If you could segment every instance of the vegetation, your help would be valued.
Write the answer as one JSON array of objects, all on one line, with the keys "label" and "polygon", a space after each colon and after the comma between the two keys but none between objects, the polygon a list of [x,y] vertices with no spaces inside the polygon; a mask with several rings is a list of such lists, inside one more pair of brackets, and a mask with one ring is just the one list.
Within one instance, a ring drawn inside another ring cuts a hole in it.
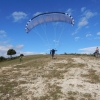
[{"label": "vegetation", "polygon": [[0,58],[0,62],[5,60],[6,58],[2,56]]},{"label": "vegetation", "polygon": [[86,77],[88,80],[88,82],[95,83],[100,83],[100,79],[99,74],[96,73],[96,70],[92,69],[89,69],[87,74],[81,74],[82,77]]},{"label": "vegetation", "polygon": [[[61,100],[59,99],[66,100],[97,100],[94,98],[97,98],[99,92],[99,88],[97,88],[94,87],[92,91],[88,91],[87,86],[90,90],[89,84],[92,87],[96,85],[96,87],[97,87],[97,84],[100,83],[100,76],[96,69],[93,69],[98,67],[90,65],[88,68],[88,61],[91,61],[92,64],[93,58],[92,56],[83,55],[85,56],[73,55],[54,55],[56,56],[54,60],[53,58],[52,60],[51,55],[33,55],[31,56],[23,56],[23,62],[20,62],[19,57],[18,59],[8,60],[4,61],[6,62],[0,62],[0,69],[1,67],[0,74],[0,100],[14,100],[15,98],[19,100],[21,99],[24,100]],[[84,63],[78,62],[75,60],[80,60],[84,61]],[[97,65],[98,60],[95,60]],[[90,67],[91,66],[94,68],[91,69]]]},{"label": "vegetation", "polygon": [[24,54],[20,54],[20,56],[24,56]]},{"label": "vegetation", "polygon": [[10,56],[12,59],[12,55],[16,54],[16,51],[14,49],[10,49],[7,51],[7,55],[11,55]]}]

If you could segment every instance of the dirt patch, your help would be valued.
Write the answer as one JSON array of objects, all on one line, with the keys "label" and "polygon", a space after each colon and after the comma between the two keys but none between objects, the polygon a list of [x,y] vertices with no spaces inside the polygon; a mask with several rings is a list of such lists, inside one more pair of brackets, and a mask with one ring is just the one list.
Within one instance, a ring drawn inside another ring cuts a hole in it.
[{"label": "dirt patch", "polygon": [[70,56],[70,55],[66,57],[66,56],[59,55],[59,57],[55,59],[51,59],[44,56],[44,58],[40,60],[40,64],[38,60],[33,63],[34,61],[35,60],[31,60],[27,62],[7,67],[2,67],[0,73],[0,99],[3,100],[7,99],[12,100],[21,100],[19,99],[26,100],[99,100],[100,98],[100,61],[87,56],[83,57],[75,56]]}]

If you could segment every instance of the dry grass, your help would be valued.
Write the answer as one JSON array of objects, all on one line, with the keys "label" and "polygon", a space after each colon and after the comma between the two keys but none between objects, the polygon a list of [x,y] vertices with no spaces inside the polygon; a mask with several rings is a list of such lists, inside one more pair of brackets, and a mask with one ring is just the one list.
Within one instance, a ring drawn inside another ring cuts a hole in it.
[{"label": "dry grass", "polygon": [[[2,62],[1,66],[0,64],[1,69],[0,74],[0,100],[21,100],[19,99],[26,100],[99,100],[100,98],[99,94],[100,88],[99,90],[100,84],[100,72],[98,69],[97,71],[99,64],[100,66],[100,61],[98,60],[94,60],[93,57],[84,56],[66,55],[56,55],[57,58],[53,59],[51,59],[51,56],[47,55],[37,55],[33,56],[27,56],[23,58],[23,62],[20,63],[18,58],[12,61]],[[98,85],[98,89],[97,87]]]},{"label": "dry grass", "polygon": [[89,69],[87,74],[83,74],[80,76],[85,77],[88,79],[88,82],[95,83],[100,83],[100,78],[99,74],[96,74],[96,70],[90,69]]}]

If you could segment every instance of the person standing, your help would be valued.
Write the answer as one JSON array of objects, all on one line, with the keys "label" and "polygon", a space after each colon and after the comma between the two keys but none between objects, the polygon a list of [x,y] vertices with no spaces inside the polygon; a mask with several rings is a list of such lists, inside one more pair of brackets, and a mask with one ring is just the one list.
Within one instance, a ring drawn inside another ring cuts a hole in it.
[{"label": "person standing", "polygon": [[99,49],[100,48],[96,47],[96,51],[94,52],[99,53]]},{"label": "person standing", "polygon": [[50,51],[51,56],[52,54],[52,60],[54,57],[55,51],[58,51],[53,49],[51,50]]},{"label": "person standing", "polygon": [[99,56],[99,48],[97,46],[96,49],[94,53],[94,55],[97,59]]},{"label": "person standing", "polygon": [[22,56],[20,56],[20,62],[22,62]]}]

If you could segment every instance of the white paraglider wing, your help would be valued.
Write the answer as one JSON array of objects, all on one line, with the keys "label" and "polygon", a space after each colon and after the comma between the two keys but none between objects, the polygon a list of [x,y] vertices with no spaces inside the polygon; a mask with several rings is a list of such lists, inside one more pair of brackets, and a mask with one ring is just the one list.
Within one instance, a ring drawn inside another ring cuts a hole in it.
[{"label": "white paraglider wing", "polygon": [[35,16],[28,21],[25,28],[25,29],[28,34],[30,30],[38,25],[49,22],[64,22],[74,25],[74,20],[72,16],[66,13],[60,12],[48,12],[46,13],[42,13],[40,14]]}]

